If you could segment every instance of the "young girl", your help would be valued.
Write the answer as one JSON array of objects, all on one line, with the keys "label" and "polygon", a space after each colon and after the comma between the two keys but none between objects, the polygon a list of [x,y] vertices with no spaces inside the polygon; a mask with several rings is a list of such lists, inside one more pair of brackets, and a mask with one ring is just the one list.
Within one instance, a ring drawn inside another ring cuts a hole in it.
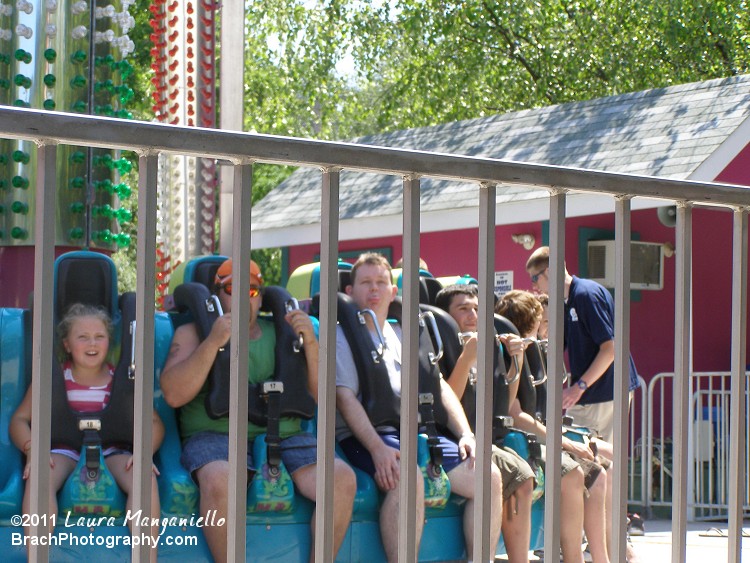
[{"label": "young girl", "polygon": [[[68,310],[58,327],[58,332],[66,359],[62,365],[68,402],[71,409],[80,412],[99,412],[108,404],[114,380],[114,367],[107,362],[111,329],[111,322],[106,312],[96,307],[75,303]],[[28,480],[31,472],[31,388],[29,388],[23,400],[11,418],[9,430],[12,441],[27,457],[23,477],[27,481],[23,501],[23,513],[29,514],[30,484]],[[50,514],[57,514],[58,509],[56,494],[78,463],[80,452],[70,448],[53,446],[50,457]],[[127,510],[131,509],[132,471],[132,444],[119,447],[105,447],[103,453],[106,465],[120,487],[127,496]],[[165,428],[155,411],[153,417],[153,451],[157,450],[163,438]],[[151,518],[160,518],[160,508],[156,478],[152,473],[152,493]],[[157,538],[159,529],[157,525],[150,530],[155,542]],[[152,562],[156,557],[156,550],[152,550]]]}]

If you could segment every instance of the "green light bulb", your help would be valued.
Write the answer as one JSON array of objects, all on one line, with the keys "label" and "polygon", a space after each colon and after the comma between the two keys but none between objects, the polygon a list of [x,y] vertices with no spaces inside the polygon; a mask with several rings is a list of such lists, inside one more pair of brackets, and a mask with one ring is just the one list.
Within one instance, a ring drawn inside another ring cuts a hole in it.
[{"label": "green light bulb", "polygon": [[80,100],[75,102],[71,105],[71,111],[75,113],[85,113],[87,110],[87,104],[84,100]]},{"label": "green light bulb", "polygon": [[69,182],[69,188],[79,189],[84,187],[85,185],[85,179],[80,176],[76,176],[78,177],[71,178]]},{"label": "green light bulb", "polygon": [[113,188],[112,183],[109,179],[104,179],[106,180],[102,180],[94,182],[95,189],[98,191],[106,191],[112,193]]},{"label": "green light bulb", "polygon": [[75,202],[69,205],[70,212],[76,214],[81,214],[85,211],[85,207],[84,203],[80,202]]},{"label": "green light bulb", "polygon": [[126,60],[121,60],[118,64],[122,79],[125,81],[133,71],[133,66]]},{"label": "green light bulb", "polygon": [[16,107],[24,108],[28,108],[30,107],[30,103],[25,101],[21,99],[16,99],[12,104]]},{"label": "green light bulb", "polygon": [[28,164],[30,161],[30,155],[22,150],[15,150],[12,154],[12,158],[15,162],[19,163]]},{"label": "green light bulb", "polygon": [[56,106],[55,101],[52,99],[46,99],[43,103],[43,108],[48,111],[52,111],[55,110]]},{"label": "green light bulb", "polygon": [[44,51],[44,58],[50,63],[51,63],[55,62],[57,55],[56,51],[52,48],[49,48]]},{"label": "green light bulb", "polygon": [[43,77],[43,81],[45,85],[49,88],[54,88],[56,84],[56,77],[52,74],[48,74]]},{"label": "green light bulb", "polygon": [[83,229],[79,227],[74,228],[70,229],[69,234],[69,238],[72,240],[78,240],[83,239],[84,233]]},{"label": "green light bulb", "polygon": [[31,87],[32,82],[30,78],[21,74],[17,74],[14,78],[14,82],[17,86],[26,88],[27,89]]},{"label": "green light bulb", "polygon": [[28,210],[28,205],[22,202],[18,201],[14,201],[11,206],[11,209],[13,213],[20,214],[27,214]]},{"label": "green light bulb", "polygon": [[12,238],[22,240],[28,238],[28,233],[25,229],[16,226],[12,228],[11,232],[11,236]]},{"label": "green light bulb", "polygon": [[95,106],[95,114],[100,115],[104,115],[110,117],[111,117],[113,113],[113,109],[111,105],[112,104],[107,104],[103,105],[99,105]]},{"label": "green light bulb", "polygon": [[14,52],[14,56],[17,61],[22,62],[27,64],[32,61],[32,57],[31,53],[19,48]]},{"label": "green light bulb", "polygon": [[126,183],[122,183],[115,186],[114,190],[118,195],[119,199],[125,200],[129,199],[132,194],[132,189]]},{"label": "green light bulb", "polygon": [[108,79],[103,81],[95,83],[95,91],[99,91],[104,90],[111,92],[112,92],[114,88],[113,83],[111,79]]},{"label": "green light bulb", "polygon": [[27,189],[29,186],[29,180],[23,177],[19,176],[14,176],[12,180],[12,183],[13,187],[23,189]]},{"label": "green light bulb", "polygon": [[114,214],[119,224],[123,224],[132,221],[132,213],[129,209],[120,207]]},{"label": "green light bulb", "polygon": [[72,88],[76,88],[76,89],[85,87],[87,82],[86,78],[82,75],[77,75],[69,81]]},{"label": "green light bulb", "polygon": [[0,80],[0,88],[7,89],[9,89],[11,85],[11,84],[10,80],[3,78],[1,79]]},{"label": "green light bulb", "polygon": [[76,151],[72,153],[71,153],[69,157],[69,161],[72,163],[79,164],[84,163],[86,159],[86,154],[82,151]]},{"label": "green light bulb", "polygon": [[121,173],[124,174],[129,173],[132,169],[132,164],[127,158],[123,157],[114,163],[114,167]]},{"label": "green light bulb", "polygon": [[88,54],[83,50],[78,50],[71,54],[70,59],[72,63],[77,64],[83,63],[87,60]]},{"label": "green light bulb", "polygon": [[131,238],[129,234],[125,233],[120,233],[114,237],[118,247],[123,248],[130,246]]}]

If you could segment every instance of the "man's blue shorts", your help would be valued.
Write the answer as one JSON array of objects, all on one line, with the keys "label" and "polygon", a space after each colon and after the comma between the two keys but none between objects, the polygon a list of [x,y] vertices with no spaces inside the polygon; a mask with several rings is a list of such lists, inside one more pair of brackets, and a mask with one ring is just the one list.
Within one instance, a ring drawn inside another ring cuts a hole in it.
[{"label": "man's blue shorts", "polygon": [[[229,434],[207,431],[194,434],[184,442],[181,457],[181,462],[191,475],[198,469],[211,462],[228,460],[229,454]],[[304,432],[281,440],[280,447],[282,461],[290,474],[303,467],[317,463],[317,444],[316,439],[312,434]],[[255,471],[255,466],[252,457],[252,440],[248,440],[247,467],[249,471]]]},{"label": "man's blue shorts", "polygon": [[[374,477],[375,471],[375,467],[371,456],[369,452],[354,436],[343,439],[338,443],[351,464],[360,469],[372,477]],[[443,436],[438,436],[443,457],[443,468],[447,474],[463,461],[460,457],[457,443],[454,442]],[[387,433],[378,433],[385,444],[396,449],[400,450],[400,437],[398,433],[394,432]]]}]

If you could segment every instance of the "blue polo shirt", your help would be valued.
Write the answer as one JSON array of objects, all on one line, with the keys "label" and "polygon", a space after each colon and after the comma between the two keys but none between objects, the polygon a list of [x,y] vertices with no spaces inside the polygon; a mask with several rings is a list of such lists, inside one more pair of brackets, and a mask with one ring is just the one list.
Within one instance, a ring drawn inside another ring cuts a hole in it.
[{"label": "blue polo shirt", "polygon": [[[596,282],[574,276],[565,305],[565,345],[567,349],[573,383],[578,381],[597,355],[600,344],[614,339],[614,306],[612,297],[608,290]],[[602,376],[584,392],[578,404],[582,405],[612,401],[614,397],[614,362]],[[638,388],[637,371],[631,354],[629,362],[629,390]]]}]

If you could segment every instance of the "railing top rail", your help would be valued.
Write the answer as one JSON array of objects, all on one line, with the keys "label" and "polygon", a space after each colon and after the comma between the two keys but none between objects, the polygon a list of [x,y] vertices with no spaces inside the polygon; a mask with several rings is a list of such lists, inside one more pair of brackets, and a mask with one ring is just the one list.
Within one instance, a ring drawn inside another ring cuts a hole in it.
[{"label": "railing top rail", "polygon": [[452,155],[354,144],[210,129],[195,128],[84,115],[19,108],[5,106],[0,108],[0,137],[131,150],[139,152],[158,151],[235,161],[246,160],[367,171],[398,175],[414,175],[475,182],[533,186],[551,190],[565,190],[681,201],[697,204],[736,207],[750,206],[750,188],[744,186],[659,178],[509,161],[489,158]]}]

